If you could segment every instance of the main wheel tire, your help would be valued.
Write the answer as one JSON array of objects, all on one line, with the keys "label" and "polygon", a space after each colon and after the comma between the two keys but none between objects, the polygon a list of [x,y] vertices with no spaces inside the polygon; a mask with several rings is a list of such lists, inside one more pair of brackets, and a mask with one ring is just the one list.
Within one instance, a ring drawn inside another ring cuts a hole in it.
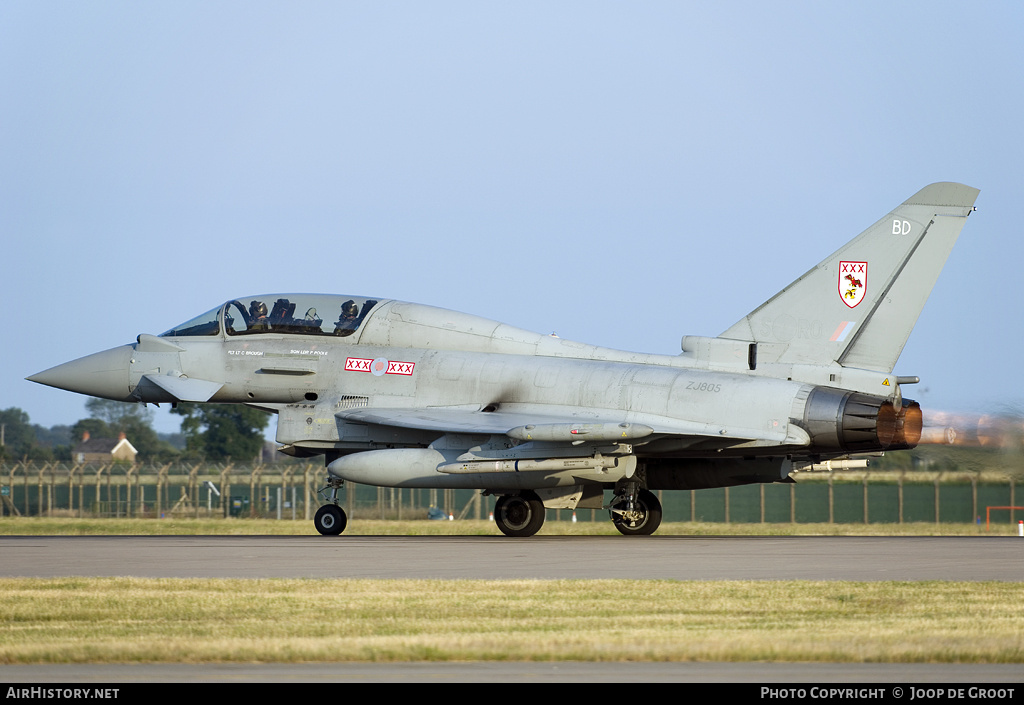
[{"label": "main wheel tire", "polygon": [[501,532],[510,537],[526,537],[534,535],[541,529],[545,519],[545,512],[543,504],[534,492],[523,492],[518,495],[503,495],[497,499],[494,514],[495,522]]},{"label": "main wheel tire", "polygon": [[656,495],[647,490],[640,490],[635,505],[637,516],[633,518],[627,518],[616,512],[611,513],[613,523],[616,529],[624,535],[652,535],[660,525],[662,518],[662,506]]},{"label": "main wheel tire", "polygon": [[332,504],[328,504],[319,508],[316,513],[314,519],[314,523],[317,530],[321,535],[338,535],[342,533],[347,525],[347,517],[345,513],[339,506]]}]

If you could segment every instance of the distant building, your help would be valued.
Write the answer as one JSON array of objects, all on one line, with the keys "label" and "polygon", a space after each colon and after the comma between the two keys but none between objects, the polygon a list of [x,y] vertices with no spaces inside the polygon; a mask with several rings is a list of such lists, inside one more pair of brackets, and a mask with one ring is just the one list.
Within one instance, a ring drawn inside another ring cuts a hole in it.
[{"label": "distant building", "polygon": [[72,455],[74,462],[78,464],[103,463],[115,461],[134,463],[138,452],[127,439],[125,433],[120,433],[118,439],[111,439],[101,438],[91,439],[88,430],[83,435],[82,441],[72,449]]}]

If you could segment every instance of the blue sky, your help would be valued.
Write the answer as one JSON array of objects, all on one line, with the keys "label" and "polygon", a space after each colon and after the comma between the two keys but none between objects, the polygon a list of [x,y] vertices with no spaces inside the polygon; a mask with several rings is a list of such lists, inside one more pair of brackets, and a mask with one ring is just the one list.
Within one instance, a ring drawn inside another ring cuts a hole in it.
[{"label": "blue sky", "polygon": [[[1024,375],[1019,364],[1022,242],[1019,236],[1024,86],[1024,5],[1012,2],[706,2],[25,2],[6,0],[0,7],[0,288],[7,313],[0,358],[0,408],[21,407],[39,424],[71,423],[85,415],[84,398],[26,382],[23,377],[68,360],[134,340],[139,332],[159,333],[232,297],[258,293],[313,291],[403,299],[463,310],[533,330],[623,349],[676,354],[682,334],[716,335],[929,182],[956,180],[982,189],[977,205],[895,371],[923,378],[909,393],[927,408],[978,413],[1024,407]],[[160,411],[157,429],[176,430],[179,419]]]}]

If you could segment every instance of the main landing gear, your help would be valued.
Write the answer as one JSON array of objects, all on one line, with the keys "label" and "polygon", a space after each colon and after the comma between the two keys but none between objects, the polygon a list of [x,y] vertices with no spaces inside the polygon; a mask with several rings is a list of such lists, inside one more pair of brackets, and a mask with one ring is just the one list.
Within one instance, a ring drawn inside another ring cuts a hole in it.
[{"label": "main landing gear", "polygon": [[662,518],[662,506],[656,495],[645,489],[638,489],[635,485],[627,488],[622,494],[617,494],[609,508],[612,521],[617,530],[624,535],[649,535],[654,533],[660,525]]},{"label": "main landing gear", "polygon": [[531,491],[524,491],[517,495],[503,495],[497,498],[494,513],[494,521],[501,532],[508,536],[515,537],[525,537],[535,535],[544,523],[545,511],[543,504],[537,495]]},{"label": "main landing gear", "polygon": [[[322,535],[340,535],[347,526],[347,516],[343,509],[338,505],[338,490],[343,486],[343,481],[339,478],[330,476],[326,487],[320,489],[318,493],[331,503],[320,506],[314,517],[314,524],[318,532]],[[329,487],[331,491],[329,498],[323,492]]]},{"label": "main landing gear", "polygon": [[[612,523],[621,534],[629,536],[651,535],[656,531],[662,520],[662,506],[656,495],[648,490],[642,489],[635,483],[630,483],[618,491],[609,507]],[[531,491],[522,491],[516,495],[502,495],[497,498],[494,513],[494,521],[503,534],[513,537],[527,537],[536,534],[544,524],[545,512],[543,504],[537,494]]]}]

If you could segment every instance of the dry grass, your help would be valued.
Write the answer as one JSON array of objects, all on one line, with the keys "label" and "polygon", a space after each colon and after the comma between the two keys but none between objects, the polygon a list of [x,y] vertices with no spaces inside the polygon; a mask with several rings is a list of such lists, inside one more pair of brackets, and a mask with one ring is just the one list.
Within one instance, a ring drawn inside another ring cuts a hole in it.
[{"label": "dry grass", "polygon": [[927,662],[1024,663],[1024,585],[1018,583],[786,582],[724,581],[702,582],[602,580],[518,581],[93,579],[18,579],[0,579],[0,663],[400,661],[497,660],[537,661],[541,660]]},{"label": "dry grass", "polygon": [[[1024,584],[1016,583],[741,581],[687,582],[647,580],[479,581],[357,580],[225,580],[73,578],[69,579],[0,579],[0,663],[400,661],[446,660],[540,660],[925,662],[1024,663]],[[2,518],[0,535],[315,534],[311,522],[260,520],[155,520]],[[985,535],[984,527],[968,524],[843,525],[675,523],[662,525],[659,535]],[[349,524],[352,535],[499,534],[491,522],[395,521],[358,520]],[[617,534],[608,522],[548,521],[542,534]]]}]

